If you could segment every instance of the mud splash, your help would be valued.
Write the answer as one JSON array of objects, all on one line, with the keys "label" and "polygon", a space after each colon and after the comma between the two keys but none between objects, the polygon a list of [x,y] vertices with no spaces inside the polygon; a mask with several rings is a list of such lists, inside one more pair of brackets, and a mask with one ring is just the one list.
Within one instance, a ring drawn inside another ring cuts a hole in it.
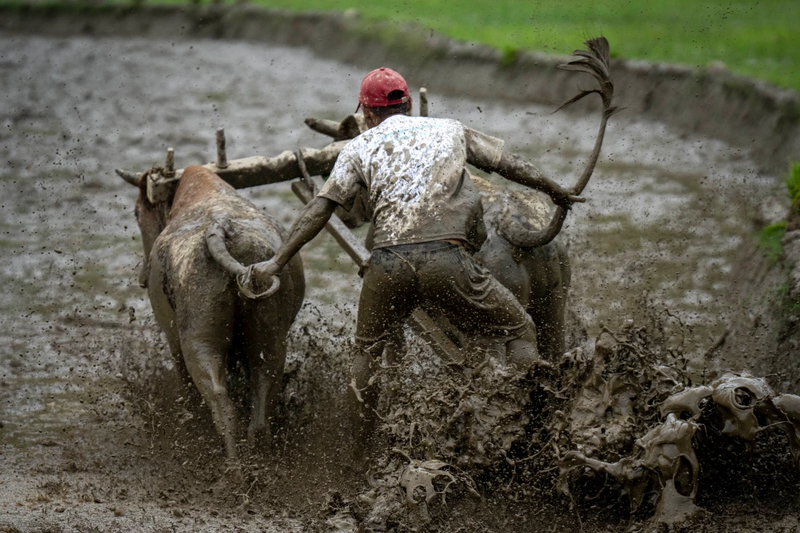
[{"label": "mud splash", "polygon": [[[584,519],[594,527],[615,519],[628,522],[628,530],[659,530],[671,527],[711,528],[720,517],[708,512],[730,514],[718,499],[782,515],[800,500],[799,396],[775,393],[765,379],[734,373],[696,382],[689,376],[684,352],[686,327],[678,318],[662,308],[644,306],[639,315],[639,323],[627,319],[616,331],[606,328],[596,340],[573,349],[554,365],[543,363],[534,373],[534,379],[512,372],[491,353],[472,352],[474,359],[463,366],[443,364],[435,355],[418,347],[394,364],[384,361],[375,384],[383,390],[379,413],[383,440],[369,459],[369,487],[351,500],[340,499],[328,513],[339,523],[359,524],[369,530],[432,530],[488,524],[479,514],[458,515],[455,505],[478,505],[498,496],[510,502],[540,508],[558,492],[574,514],[566,529],[582,528]],[[744,466],[758,453],[758,469]]]}]

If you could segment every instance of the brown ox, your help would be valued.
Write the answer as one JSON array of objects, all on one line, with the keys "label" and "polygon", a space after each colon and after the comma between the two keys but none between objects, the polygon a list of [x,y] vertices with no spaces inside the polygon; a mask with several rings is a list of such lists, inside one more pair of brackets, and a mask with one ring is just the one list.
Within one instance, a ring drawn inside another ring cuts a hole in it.
[{"label": "brown ox", "polygon": [[280,289],[267,298],[245,297],[236,278],[247,272],[245,266],[270,259],[284,238],[284,230],[274,219],[260,212],[213,172],[200,166],[190,166],[184,170],[171,202],[152,204],[147,197],[147,173],[137,180],[125,179],[139,186],[140,192],[136,205],[136,217],[142,234],[145,258],[139,278],[140,284],[147,288],[155,317],[165,333],[177,367],[186,381],[191,378],[210,408],[216,429],[224,441],[227,457],[233,460],[237,458],[238,417],[226,387],[229,357],[238,357],[249,366],[252,383],[252,396],[247,437],[251,446],[258,441],[269,442],[269,419],[279,394],[285,361],[287,332],[303,301],[305,285],[302,263],[298,255],[287,265],[280,277]]}]

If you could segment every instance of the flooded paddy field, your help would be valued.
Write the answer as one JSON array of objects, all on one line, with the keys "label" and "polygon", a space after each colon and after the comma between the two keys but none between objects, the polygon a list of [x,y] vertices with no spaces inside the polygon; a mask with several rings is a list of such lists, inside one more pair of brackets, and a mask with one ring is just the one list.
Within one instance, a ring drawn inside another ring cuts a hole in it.
[{"label": "flooded paddy field", "polygon": [[[308,285],[306,302],[292,331],[283,417],[305,432],[279,436],[277,451],[254,468],[260,481],[248,489],[234,488],[220,472],[225,459],[197,395],[177,389],[166,344],[153,320],[147,296],[136,282],[142,244],[133,214],[136,191],[112,173],[116,167],[142,171],[163,161],[166,148],[174,146],[178,167],[214,160],[214,129],[226,127],[229,158],[275,154],[301,146],[323,146],[327,140],[304,126],[304,117],[339,119],[353,111],[363,71],[315,57],[303,50],[232,42],[73,38],[60,39],[0,34],[0,244],[5,259],[0,267],[0,324],[0,528],[10,531],[142,531],[249,530],[286,531],[329,528],[317,517],[332,489],[346,492],[355,482],[326,457],[335,447],[318,418],[331,412],[312,403],[326,398],[319,391],[293,381],[291,369],[300,360],[330,368],[328,390],[343,393],[360,281],[355,266],[326,233],[303,250]],[[702,371],[701,355],[725,329],[731,314],[729,275],[740,243],[753,237],[753,221],[779,220],[786,211],[780,180],[760,173],[746,152],[644,121],[627,111],[611,120],[599,166],[583,195],[590,201],[574,206],[564,233],[573,259],[572,307],[591,334],[638,314],[643,295],[681,317],[693,331],[687,350]],[[446,97],[430,87],[432,116],[456,118],[474,128],[505,139],[509,148],[531,158],[547,176],[571,185],[593,145],[598,117],[558,113],[544,107]],[[288,227],[301,207],[285,183],[242,192]],[[798,527],[796,518],[765,510],[760,519],[776,532]],[[751,529],[753,517],[747,509],[722,519],[720,527]],[[174,411],[161,417],[166,404]]]}]

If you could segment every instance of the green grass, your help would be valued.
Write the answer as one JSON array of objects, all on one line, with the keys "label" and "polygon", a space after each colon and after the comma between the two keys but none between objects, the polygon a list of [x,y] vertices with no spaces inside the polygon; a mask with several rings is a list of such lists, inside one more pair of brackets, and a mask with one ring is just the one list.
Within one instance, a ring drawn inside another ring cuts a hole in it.
[{"label": "green grass", "polygon": [[[759,231],[758,238],[758,244],[764,251],[769,264],[774,264],[780,260],[783,256],[782,240],[785,234],[789,222],[785,220],[765,227]],[[800,206],[800,163],[794,162],[791,166],[785,180],[793,211]]]},{"label": "green grass", "polygon": [[787,187],[793,208],[794,207],[800,206],[800,163],[794,162],[791,167],[786,180]]},{"label": "green grass", "polygon": [[[703,0],[630,0],[626,1],[580,0],[406,0],[394,2],[355,0],[253,0],[258,5],[302,11],[342,11],[353,8],[367,19],[409,21],[456,39],[483,42],[503,51],[506,60],[512,60],[515,50],[524,49],[569,54],[587,38],[602,33],[610,39],[613,56],[672,62],[704,67],[713,61],[722,61],[734,72],[767,80],[777,85],[800,90],[800,0],[767,0],[759,2],[748,0],[717,1]],[[161,2],[186,2],[186,0],[155,0]]]},{"label": "green grass", "polygon": [[767,260],[770,265],[777,263],[783,256],[782,240],[785,234],[787,223],[785,220],[777,223],[767,226],[760,231],[758,237],[758,243],[764,252]]}]

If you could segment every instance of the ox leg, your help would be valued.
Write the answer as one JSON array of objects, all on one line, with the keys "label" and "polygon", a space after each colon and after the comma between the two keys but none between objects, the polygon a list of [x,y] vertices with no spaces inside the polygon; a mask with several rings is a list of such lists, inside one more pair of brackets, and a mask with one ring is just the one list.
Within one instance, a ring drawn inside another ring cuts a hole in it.
[{"label": "ox leg", "polygon": [[512,292],[517,299],[524,307],[528,307],[531,291],[531,283],[530,274],[526,269],[526,265],[520,263],[516,257],[521,253],[504,239],[492,232],[482,248],[474,255],[475,259],[486,267],[495,279]]},{"label": "ox leg", "polygon": [[302,265],[299,254],[285,267],[281,275],[281,289],[275,296],[263,302],[254,304],[245,302],[239,308],[245,341],[243,349],[251,370],[252,392],[250,419],[247,432],[248,443],[252,450],[260,443],[268,447],[272,444],[270,426],[271,418],[280,400],[287,347],[286,336],[301,306],[305,289],[305,283]]},{"label": "ox leg", "polygon": [[252,395],[250,419],[247,432],[248,443],[253,449],[260,444],[269,447],[271,443],[270,421],[280,397],[286,353],[286,332],[288,328],[283,324],[284,320],[267,320],[274,317],[278,310],[276,309],[271,313],[260,315],[260,332],[248,338],[259,339],[260,342],[251,342],[246,345],[244,350],[250,364],[252,384]]},{"label": "ox leg", "polygon": [[545,297],[532,301],[528,311],[537,327],[538,341],[539,348],[543,358],[550,361],[557,361],[566,350],[565,337],[565,322],[566,302],[565,291],[559,288]]},{"label": "ox leg", "polygon": [[[531,284],[530,273],[526,270],[526,266],[518,261],[520,251],[495,232],[491,232],[481,249],[474,255],[475,259],[486,267],[495,279],[508,289],[526,310],[530,313],[529,304],[531,292]],[[528,368],[539,358],[537,337],[539,324],[535,317],[531,316],[538,330],[526,333],[525,339],[517,339],[510,342],[505,346],[496,346],[497,350],[507,352],[510,362],[521,368]]]},{"label": "ox leg", "polygon": [[160,262],[154,261],[150,270],[150,276],[148,284],[148,293],[155,318],[165,335],[182,387],[189,387],[191,383],[191,377],[187,370],[182,353],[179,333],[177,327],[177,320],[175,311],[173,310],[163,289],[163,268]]},{"label": "ox leg", "polygon": [[214,424],[219,435],[223,438],[226,455],[230,460],[236,460],[237,416],[235,407],[228,394],[226,385],[227,377],[226,361],[231,342],[227,327],[223,334],[208,334],[220,326],[212,323],[181,335],[181,345],[187,369],[200,393],[210,407]]},{"label": "ox leg", "polygon": [[172,328],[169,330],[162,328],[166,336],[175,367],[177,373],[183,390],[188,389],[192,383],[192,379],[186,366],[184,357],[181,349],[180,340],[177,332]]},{"label": "ox leg", "polygon": [[566,247],[558,241],[533,251],[526,263],[532,279],[530,300],[528,311],[537,326],[540,352],[545,360],[558,361],[566,350],[566,316],[569,287],[571,280],[571,272]]}]

